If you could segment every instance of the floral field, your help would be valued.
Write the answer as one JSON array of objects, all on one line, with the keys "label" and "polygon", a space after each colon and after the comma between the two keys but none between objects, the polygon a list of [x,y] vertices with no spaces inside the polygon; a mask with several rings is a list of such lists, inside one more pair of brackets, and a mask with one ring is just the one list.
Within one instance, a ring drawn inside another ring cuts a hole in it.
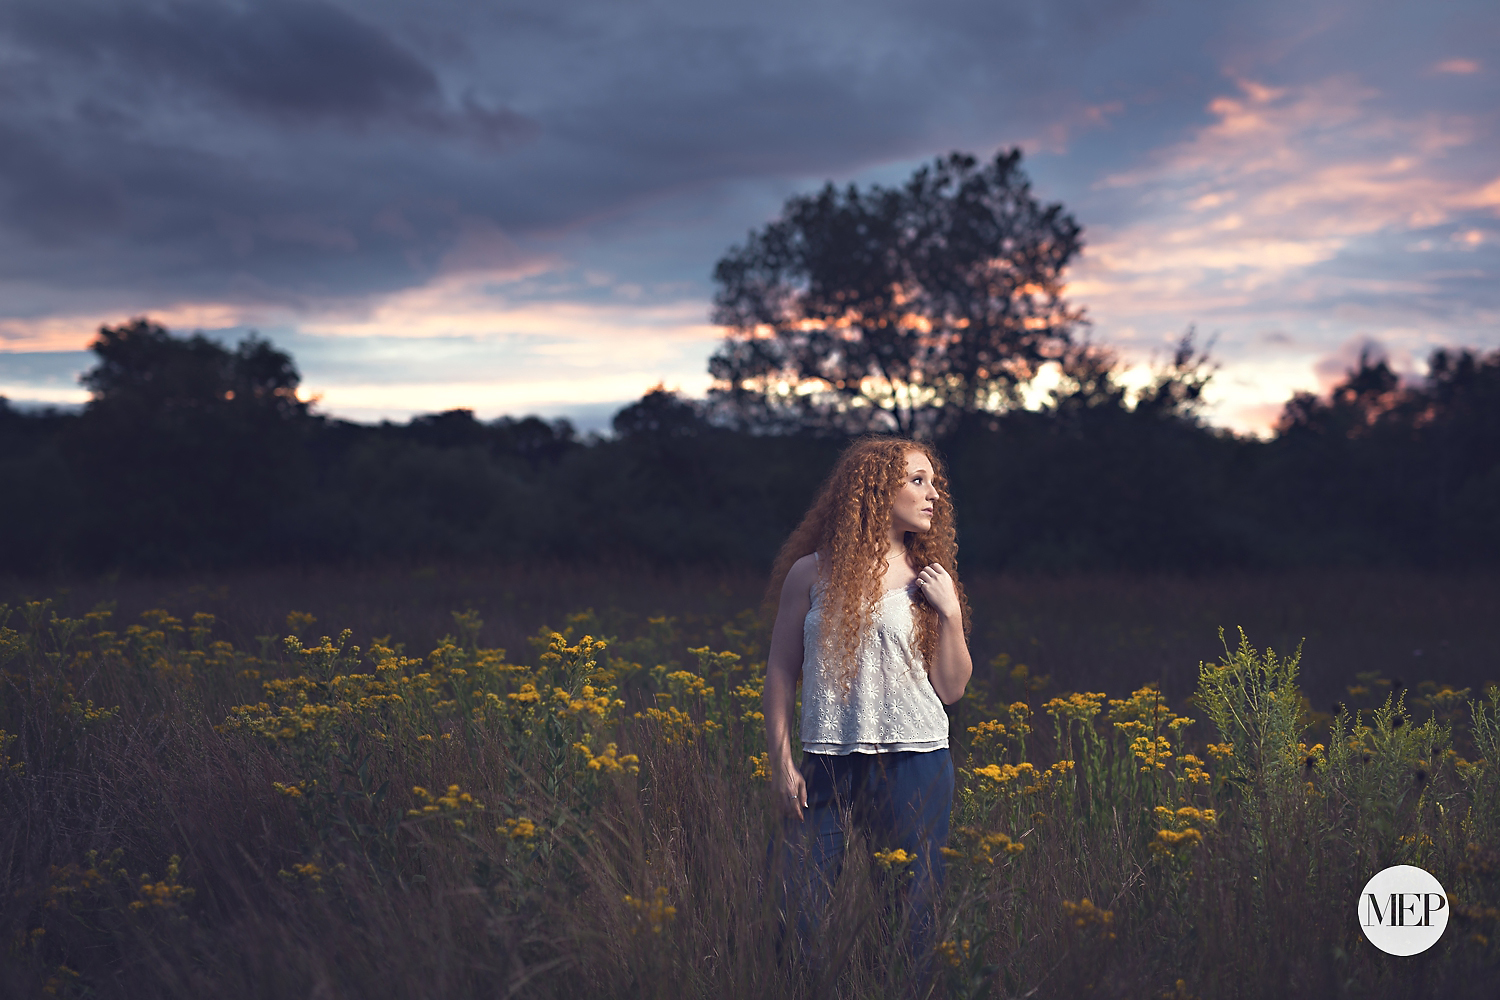
[{"label": "floral field", "polygon": [[[913,994],[901,909],[889,905],[908,863],[900,851],[853,849],[835,897],[839,920],[806,948],[784,932],[766,857],[778,827],[766,798],[760,687],[766,624],[751,612],[727,619],[647,617],[625,630],[588,612],[568,616],[514,651],[484,647],[477,613],[454,613],[450,635],[429,650],[325,629],[296,611],[277,632],[237,643],[211,614],[180,619],[162,610],[122,622],[106,609],[69,618],[45,600],[0,609],[0,980],[10,995],[126,997],[893,997]],[[1002,654],[985,665],[952,719],[958,782],[932,995],[962,997],[1490,996],[1500,964],[1500,688],[1406,687],[1371,673],[1352,680],[1337,712],[1314,712],[1298,687],[1298,660],[1230,633],[1219,661],[1198,665],[1195,693],[1174,705],[1151,683],[1112,692],[1062,692]],[[1354,921],[1358,892],[1374,871],[1399,862],[1427,867],[1449,892],[1452,918],[1442,941],[1423,956],[1394,959],[1367,944]]]}]

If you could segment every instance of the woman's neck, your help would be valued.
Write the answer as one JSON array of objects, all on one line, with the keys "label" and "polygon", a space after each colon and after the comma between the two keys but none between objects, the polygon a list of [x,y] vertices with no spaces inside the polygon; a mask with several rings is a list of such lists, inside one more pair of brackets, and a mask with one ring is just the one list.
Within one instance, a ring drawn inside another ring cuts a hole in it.
[{"label": "woman's neck", "polygon": [[906,559],[907,553],[907,546],[904,532],[898,533],[893,532],[888,542],[888,546],[885,558],[888,565],[893,565]]}]

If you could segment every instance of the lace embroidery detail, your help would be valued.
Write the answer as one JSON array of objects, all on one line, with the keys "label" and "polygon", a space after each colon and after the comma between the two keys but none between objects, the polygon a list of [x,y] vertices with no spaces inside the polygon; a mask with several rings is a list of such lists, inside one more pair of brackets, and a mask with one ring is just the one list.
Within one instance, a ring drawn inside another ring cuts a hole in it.
[{"label": "lace embroidery detail", "polygon": [[910,587],[887,592],[878,602],[872,628],[867,632],[857,654],[858,670],[845,697],[830,667],[823,662],[821,641],[823,582],[814,583],[811,607],[804,622],[804,649],[801,736],[804,752],[836,754],[939,750],[948,747],[948,719],[941,702],[926,675],[915,641],[915,621]]}]

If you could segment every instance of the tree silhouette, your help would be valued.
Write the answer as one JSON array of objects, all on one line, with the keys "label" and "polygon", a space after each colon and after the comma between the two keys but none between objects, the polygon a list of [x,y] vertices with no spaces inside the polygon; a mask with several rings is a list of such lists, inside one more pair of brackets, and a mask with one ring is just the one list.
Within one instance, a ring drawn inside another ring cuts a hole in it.
[{"label": "tree silhouette", "polygon": [[286,550],[301,529],[297,506],[308,488],[304,439],[317,420],[295,395],[300,378],[291,357],[253,334],[231,349],[200,334],[178,338],[156,323],[139,318],[115,327],[103,326],[91,347],[98,362],[79,379],[93,393],[71,442],[89,501],[89,518],[80,535],[101,562],[128,562],[158,568],[230,563]]},{"label": "tree silhouette", "polygon": [[91,409],[162,417],[172,413],[202,416],[205,412],[254,411],[281,418],[305,415],[308,406],[295,397],[300,377],[290,356],[253,334],[231,350],[200,334],[185,338],[173,337],[167,329],[142,317],[116,327],[101,326],[97,340],[89,347],[99,360],[79,381],[92,392]]},{"label": "tree silhouette", "polygon": [[1500,558],[1500,350],[1484,355],[1468,350],[1435,350],[1429,358],[1427,377],[1405,385],[1379,352],[1368,348],[1326,399],[1300,392],[1287,402],[1269,450],[1270,475],[1276,506],[1291,522],[1314,531],[1326,549],[1319,557],[1353,562],[1377,552],[1382,560],[1422,565],[1484,565]]},{"label": "tree silhouette", "polygon": [[1356,368],[1350,370],[1344,381],[1334,388],[1326,402],[1317,395],[1303,391],[1296,392],[1285,405],[1277,424],[1278,436],[1296,438],[1310,435],[1356,438],[1369,434],[1388,415],[1395,415],[1412,394],[1402,389],[1399,377],[1390,367],[1382,354],[1367,346],[1361,349]]},{"label": "tree silhouette", "polygon": [[[101,330],[86,381],[95,397],[81,413],[0,406],[0,482],[19,486],[0,492],[0,567],[24,574],[118,569],[132,572],[330,562],[551,559],[667,567],[693,564],[760,568],[797,521],[843,443],[835,434],[747,434],[714,421],[708,407],[659,387],[615,414],[612,436],[580,435],[565,421],[505,418],[482,422],[464,408],[368,426],[318,415],[296,399],[297,371],[289,356],[258,338],[228,346],[199,335],[176,337],[144,319]],[[1500,351],[1434,351],[1424,379],[1401,378],[1372,350],[1323,398],[1303,394],[1290,402],[1273,440],[1240,437],[1204,423],[1197,410],[1214,367],[1188,332],[1144,386],[1124,380],[1117,356],[1084,338],[1057,340],[1060,383],[1034,406],[974,411],[956,434],[943,428],[960,403],[927,403],[912,414],[916,429],[941,432],[969,570],[1129,570],[1389,566],[1492,570],[1500,564]],[[825,431],[864,416],[896,421],[875,403],[838,408],[812,410]],[[789,413],[774,399],[762,407],[775,420]]]},{"label": "tree silhouette", "polygon": [[733,423],[756,429],[815,426],[847,433],[884,429],[928,437],[952,428],[965,414],[996,412],[1016,403],[1019,391],[1047,361],[1061,359],[1083,314],[1063,301],[1063,270],[1081,247],[1081,228],[1060,204],[1043,205],[1034,198],[1015,149],[982,166],[970,155],[955,153],[921,168],[901,188],[834,188],[788,200],[780,217],[731,250],[716,266],[715,322],[728,328],[726,340],[710,361],[713,407]]}]

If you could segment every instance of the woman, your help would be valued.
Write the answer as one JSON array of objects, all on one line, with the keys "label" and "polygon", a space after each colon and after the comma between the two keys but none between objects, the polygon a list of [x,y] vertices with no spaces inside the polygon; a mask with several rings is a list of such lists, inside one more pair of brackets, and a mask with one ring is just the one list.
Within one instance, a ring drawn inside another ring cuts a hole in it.
[{"label": "woman", "polygon": [[[763,691],[772,792],[784,814],[785,851],[782,858],[788,899],[804,942],[826,906],[849,833],[862,829],[874,850],[902,850],[912,857],[905,893],[911,910],[913,958],[924,968],[931,948],[932,909],[945,872],[940,850],[946,841],[954,784],[944,706],[959,700],[971,675],[967,604],[953,570],[956,548],[952,511],[939,463],[922,445],[906,439],[862,439],[844,452],[802,521],[779,553],[769,594],[780,593]],[[793,756],[790,736],[796,683],[803,682],[800,735],[803,753],[800,768]]]}]

